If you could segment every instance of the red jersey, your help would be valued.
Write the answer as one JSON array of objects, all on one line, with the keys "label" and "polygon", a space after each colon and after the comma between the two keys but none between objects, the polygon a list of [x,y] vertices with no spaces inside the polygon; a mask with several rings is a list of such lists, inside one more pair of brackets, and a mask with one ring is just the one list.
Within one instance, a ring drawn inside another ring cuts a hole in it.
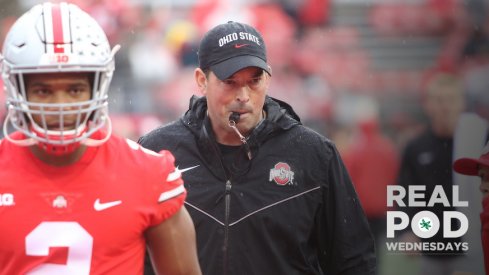
[{"label": "red jersey", "polygon": [[361,125],[363,133],[342,156],[364,210],[368,218],[377,218],[386,216],[387,206],[387,185],[394,184],[398,172],[399,162],[397,151],[392,141],[382,135],[379,129],[375,126],[365,122]]},{"label": "red jersey", "polygon": [[167,151],[162,151],[158,154],[143,148],[133,141],[113,136],[100,147],[88,147],[81,159],[74,164],[63,167],[50,166],[37,159],[27,147],[19,147],[5,140],[0,140],[0,274],[93,274],[142,274],[145,245],[144,233],[147,228],[158,224],[173,215],[182,207],[186,194],[179,171],[175,171],[173,155]]},{"label": "red jersey", "polygon": [[489,196],[484,198],[483,203],[483,212],[481,213],[482,239],[482,245],[484,253],[484,258],[485,268],[486,274],[489,274]]}]

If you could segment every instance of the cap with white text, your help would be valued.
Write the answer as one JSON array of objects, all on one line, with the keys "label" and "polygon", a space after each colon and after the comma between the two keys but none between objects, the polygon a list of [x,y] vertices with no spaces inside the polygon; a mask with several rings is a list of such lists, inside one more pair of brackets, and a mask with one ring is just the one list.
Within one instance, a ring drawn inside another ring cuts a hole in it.
[{"label": "cap with white text", "polygon": [[260,33],[254,28],[247,24],[230,21],[227,23],[218,25],[206,33],[202,40],[198,51],[199,67],[204,70],[209,68],[219,79],[223,80],[228,78],[240,70],[249,67],[257,67],[262,69],[271,75],[271,71],[270,67],[267,63],[266,47],[263,39]]}]

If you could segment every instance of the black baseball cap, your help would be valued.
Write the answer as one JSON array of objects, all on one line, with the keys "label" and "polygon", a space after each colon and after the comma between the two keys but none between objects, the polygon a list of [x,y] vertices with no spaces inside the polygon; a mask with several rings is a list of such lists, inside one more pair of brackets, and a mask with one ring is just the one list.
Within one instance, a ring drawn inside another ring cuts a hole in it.
[{"label": "black baseball cap", "polygon": [[271,75],[271,69],[267,63],[266,47],[263,39],[260,33],[254,28],[247,24],[230,21],[226,23],[218,25],[206,33],[203,38],[198,51],[199,67],[204,70],[209,68],[219,79],[223,80],[228,78],[238,71],[247,67],[258,67],[264,70]]}]

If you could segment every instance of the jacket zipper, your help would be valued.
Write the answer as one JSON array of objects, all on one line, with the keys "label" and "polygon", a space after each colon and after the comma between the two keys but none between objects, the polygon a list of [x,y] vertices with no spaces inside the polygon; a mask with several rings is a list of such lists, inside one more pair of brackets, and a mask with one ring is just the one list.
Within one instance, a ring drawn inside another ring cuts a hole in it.
[{"label": "jacket zipper", "polygon": [[224,262],[223,266],[224,270],[223,274],[227,274],[228,272],[228,253],[229,231],[229,226],[230,204],[230,193],[232,186],[231,181],[227,179],[225,190],[225,216],[224,237],[224,243],[223,247],[224,255]]}]

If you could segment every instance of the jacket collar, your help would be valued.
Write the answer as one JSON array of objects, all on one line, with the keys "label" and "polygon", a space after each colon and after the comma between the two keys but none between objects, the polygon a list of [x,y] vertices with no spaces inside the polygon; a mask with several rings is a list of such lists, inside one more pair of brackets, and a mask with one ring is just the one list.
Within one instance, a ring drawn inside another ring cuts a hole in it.
[{"label": "jacket collar", "polygon": [[[181,118],[181,122],[193,133],[200,151],[213,172],[217,177],[224,178],[228,176],[220,173],[222,167],[220,151],[210,124],[210,120],[207,115],[207,102],[205,97],[199,97],[194,95],[190,100],[189,108]],[[260,123],[256,127],[246,139],[253,157],[257,154],[259,146],[269,138],[279,132],[287,130],[297,125],[301,124],[300,119],[289,104],[271,97],[267,96],[265,100],[264,109],[267,115],[265,119]],[[244,151],[243,152],[243,158],[246,158]]]},{"label": "jacket collar", "polygon": [[[265,128],[271,128],[270,131],[282,130],[286,130],[296,125],[301,124],[299,116],[298,116],[290,105],[282,101],[269,96],[267,96],[265,100],[264,109],[267,115],[264,121],[260,126],[267,125]],[[181,119],[183,123],[194,131],[200,131],[207,116],[207,102],[205,97],[200,97],[193,95],[190,100],[189,108]],[[254,129],[251,135],[255,135],[255,131]]]}]

